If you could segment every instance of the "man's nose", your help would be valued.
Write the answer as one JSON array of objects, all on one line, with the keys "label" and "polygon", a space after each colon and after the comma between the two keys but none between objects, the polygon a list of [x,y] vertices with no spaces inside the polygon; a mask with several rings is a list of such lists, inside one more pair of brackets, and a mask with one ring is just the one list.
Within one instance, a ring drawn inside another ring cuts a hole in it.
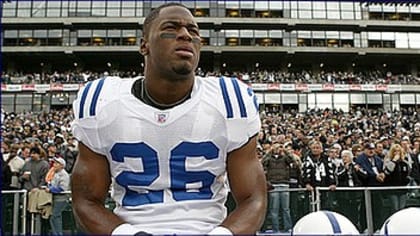
[{"label": "man's nose", "polygon": [[192,42],[190,41],[192,41],[192,37],[187,28],[188,27],[182,26],[179,29],[179,30],[177,34],[177,39],[181,39],[184,40]]}]

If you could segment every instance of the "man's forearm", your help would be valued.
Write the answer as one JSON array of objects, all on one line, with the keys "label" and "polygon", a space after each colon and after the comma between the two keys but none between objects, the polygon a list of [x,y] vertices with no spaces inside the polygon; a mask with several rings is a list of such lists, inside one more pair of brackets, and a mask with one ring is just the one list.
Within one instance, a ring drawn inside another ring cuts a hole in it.
[{"label": "man's forearm", "polygon": [[250,197],[237,206],[235,210],[226,218],[222,224],[231,230],[233,234],[255,234],[260,228],[263,222],[265,216],[266,202],[265,194],[264,197],[260,196]]},{"label": "man's forearm", "polygon": [[102,203],[86,200],[78,200],[73,203],[74,214],[77,222],[82,228],[86,233],[109,235],[111,235],[112,231],[120,224],[124,223],[124,221],[109,210],[105,208]]}]

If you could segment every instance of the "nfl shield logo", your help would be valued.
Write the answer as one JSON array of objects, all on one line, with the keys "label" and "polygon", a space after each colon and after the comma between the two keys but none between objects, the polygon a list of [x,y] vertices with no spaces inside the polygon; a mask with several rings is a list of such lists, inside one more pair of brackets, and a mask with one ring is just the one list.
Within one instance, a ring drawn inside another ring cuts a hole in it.
[{"label": "nfl shield logo", "polygon": [[157,118],[157,122],[160,123],[164,123],[166,122],[168,117],[168,113],[158,113],[156,114]]}]

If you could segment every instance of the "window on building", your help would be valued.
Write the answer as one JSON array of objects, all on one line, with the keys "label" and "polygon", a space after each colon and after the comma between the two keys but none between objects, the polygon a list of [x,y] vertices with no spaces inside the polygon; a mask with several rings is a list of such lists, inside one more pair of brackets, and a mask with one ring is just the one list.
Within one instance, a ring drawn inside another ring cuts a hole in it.
[{"label": "window on building", "polygon": [[17,13],[17,1],[4,1],[3,4],[3,10],[2,8],[3,13],[2,17],[16,17]]},{"label": "window on building", "polygon": [[18,30],[4,30],[3,41],[3,45],[6,46],[15,46],[19,45],[18,42]]},{"label": "window on building", "polygon": [[269,30],[269,37],[271,40],[271,46],[283,46],[283,31],[281,30]]},{"label": "window on building", "polygon": [[381,40],[369,40],[368,43],[368,47],[374,48],[378,48],[382,47],[382,43]]},{"label": "window on building", "polygon": [[313,42],[312,46],[319,47],[324,47],[326,46],[325,31],[312,31],[312,38]]},{"label": "window on building", "polygon": [[340,19],[340,7],[339,2],[335,2],[329,1],[327,3],[327,19]]},{"label": "window on building", "polygon": [[321,1],[317,2],[318,1],[314,1],[313,4],[313,18],[316,19],[325,19],[326,17],[326,3]]},{"label": "window on building", "polygon": [[122,4],[121,15],[123,17],[133,17],[135,16],[136,2],[138,1],[122,1],[121,4]]},{"label": "window on building", "polygon": [[34,30],[34,40],[37,40],[39,46],[47,46],[48,44],[48,31],[45,29],[36,29],[38,30]]},{"label": "window on building", "polygon": [[92,45],[95,46],[104,46],[106,42],[106,30],[100,29],[94,29],[92,33]]},{"label": "window on building", "polygon": [[92,15],[91,12],[91,5],[92,1],[78,1],[77,3],[76,16],[81,17],[90,17]]},{"label": "window on building", "polygon": [[121,1],[107,1],[106,14],[106,16],[113,17],[119,17],[120,15],[121,5]]},{"label": "window on building", "polygon": [[104,1],[92,1],[92,16],[97,17],[102,17],[106,16],[106,2]]},{"label": "window on building", "polygon": [[418,48],[416,49],[420,48],[420,33],[414,33],[410,32],[408,35],[409,39],[409,48]]},{"label": "window on building", "polygon": [[46,1],[33,1],[33,3],[31,13],[32,17],[45,17],[46,15],[46,9],[47,5]]},{"label": "window on building", "polygon": [[19,30],[18,41],[19,46],[34,46],[38,43],[37,42],[33,37],[33,31],[31,30]]},{"label": "window on building", "polygon": [[61,1],[46,1],[47,5],[46,10],[46,16],[49,17],[60,17],[61,15]]},{"label": "window on building", "polygon": [[354,39],[353,32],[343,31],[341,31],[340,34],[340,47],[354,47]]},{"label": "window on building", "polygon": [[92,30],[78,30],[77,41],[79,46],[91,46],[92,36]]},{"label": "window on building", "polygon": [[136,45],[137,43],[137,39],[136,30],[132,29],[134,30],[129,29],[131,30],[123,30],[122,33],[123,41],[123,45],[130,46]]},{"label": "window on building", "polygon": [[354,2],[342,2],[340,3],[341,15],[341,19],[355,19],[354,13],[355,11]]},{"label": "window on building", "polygon": [[201,29],[200,31],[201,43],[204,46],[208,46],[210,43],[210,30],[205,29]]},{"label": "window on building", "polygon": [[297,40],[297,46],[301,47],[312,46],[311,37],[311,31],[298,31]]},{"label": "window on building", "polygon": [[383,13],[381,12],[369,12],[369,19],[372,20],[382,20],[383,18]]},{"label": "window on building", "polygon": [[31,15],[31,8],[32,2],[30,1],[17,1],[18,4],[17,9],[17,16],[20,17],[30,17]]},{"label": "window on building", "polygon": [[239,44],[239,40],[238,38],[228,37],[230,38],[226,38],[226,43],[227,41],[226,45],[229,46],[238,46]]},{"label": "window on building", "polygon": [[395,35],[395,39],[396,44],[395,47],[398,48],[409,48],[408,43],[408,33],[404,32],[397,32]]},{"label": "window on building", "polygon": [[48,45],[51,46],[62,46],[63,38],[63,30],[61,29],[52,29],[48,30]]},{"label": "window on building", "polygon": [[118,46],[122,44],[121,39],[121,30],[119,29],[110,29],[112,30],[108,30],[107,34],[107,38],[106,45],[109,46]]}]

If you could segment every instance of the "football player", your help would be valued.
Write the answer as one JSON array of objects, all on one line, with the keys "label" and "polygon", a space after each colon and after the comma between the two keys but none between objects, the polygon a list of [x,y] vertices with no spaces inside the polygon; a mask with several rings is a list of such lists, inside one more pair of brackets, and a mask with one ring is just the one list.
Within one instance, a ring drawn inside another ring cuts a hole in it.
[{"label": "football player", "polygon": [[[260,227],[264,219],[266,207],[266,184],[262,167],[256,156],[256,136],[261,128],[256,97],[250,88],[235,78],[208,78],[194,77],[199,60],[201,44],[199,27],[188,8],[178,3],[169,3],[156,8],[145,18],[140,52],[145,58],[145,78],[127,79],[109,77],[90,82],[80,92],[73,105],[75,118],[72,127],[74,135],[79,141],[80,154],[72,174],[72,192],[73,206],[77,221],[86,232],[97,234],[131,235],[140,234],[254,234]],[[224,205],[228,191],[228,184],[236,202],[236,208],[228,215]],[[114,212],[109,212],[103,205],[110,186],[116,205]]]}]

